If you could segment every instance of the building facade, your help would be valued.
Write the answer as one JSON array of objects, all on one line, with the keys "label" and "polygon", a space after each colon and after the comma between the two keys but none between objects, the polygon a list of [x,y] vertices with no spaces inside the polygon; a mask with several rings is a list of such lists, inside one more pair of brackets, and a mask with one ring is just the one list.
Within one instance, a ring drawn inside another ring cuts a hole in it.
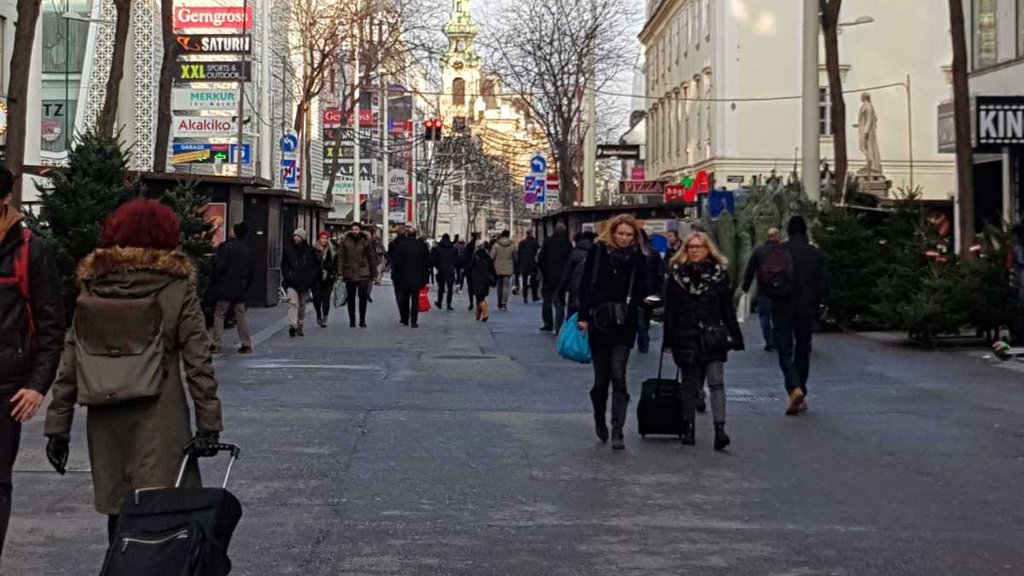
[{"label": "building facade", "polygon": [[[648,20],[640,36],[646,58],[647,142],[647,179],[673,181],[700,171],[710,172],[716,187],[736,188],[751,183],[751,177],[800,171],[802,67],[801,54],[802,2],[787,0],[651,0],[648,4]],[[840,21],[846,25],[861,16],[871,16],[871,24],[843,27],[839,39],[842,78],[847,91],[870,91],[878,119],[878,131],[883,173],[895,189],[919,186],[927,198],[947,198],[953,191],[954,159],[934,149],[938,123],[930,112],[951,93],[949,70],[951,54],[948,32],[948,11],[943,0],[896,2],[889,0],[846,0]],[[861,94],[846,93],[849,166],[852,174],[865,165],[856,127]],[[819,70],[822,156],[831,166],[834,147],[828,98],[827,75],[823,64]],[[910,34],[905,27],[912,22],[916,29]]]}]

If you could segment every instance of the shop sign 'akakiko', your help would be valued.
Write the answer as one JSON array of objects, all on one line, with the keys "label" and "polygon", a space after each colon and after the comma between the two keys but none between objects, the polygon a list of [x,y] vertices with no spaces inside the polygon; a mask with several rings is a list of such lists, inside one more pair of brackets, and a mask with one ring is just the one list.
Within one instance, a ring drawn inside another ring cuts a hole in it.
[{"label": "shop sign 'akakiko'", "polygon": [[202,7],[198,6],[182,6],[174,9],[174,28],[178,30],[199,29],[251,29],[253,25],[253,13],[252,8],[213,6]]},{"label": "shop sign 'akakiko'", "polygon": [[237,133],[237,122],[231,117],[217,117],[177,116],[173,118],[174,136],[181,137],[229,136]]}]

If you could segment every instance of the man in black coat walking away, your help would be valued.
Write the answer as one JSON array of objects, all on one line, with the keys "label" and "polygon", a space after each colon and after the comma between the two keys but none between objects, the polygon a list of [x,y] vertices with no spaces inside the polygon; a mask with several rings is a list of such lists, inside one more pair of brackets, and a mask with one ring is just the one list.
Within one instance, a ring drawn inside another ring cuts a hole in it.
[{"label": "man in black coat walking away", "polygon": [[789,397],[789,404],[786,411],[787,415],[797,415],[808,408],[806,401],[813,327],[818,314],[822,298],[827,291],[827,272],[825,258],[821,251],[809,243],[807,224],[802,216],[794,216],[787,225],[789,240],[780,246],[783,251],[777,256],[764,255],[758,274],[759,288],[766,288],[774,284],[775,288],[769,290],[772,302],[775,345],[779,354],[779,362]]},{"label": "man in black coat walking away", "polygon": [[417,231],[413,228],[408,228],[406,232],[407,238],[394,246],[391,273],[399,304],[400,320],[403,325],[407,325],[418,329],[419,301],[418,297],[421,289],[427,285],[430,266],[430,253],[426,243],[417,238]]},{"label": "man in black coat walking away", "polygon": [[290,337],[304,337],[303,327],[305,316],[305,309],[310,297],[310,292],[316,283],[320,275],[320,263],[314,248],[309,244],[307,232],[300,227],[294,231],[291,245],[285,247],[281,268],[283,280],[283,286],[287,292],[289,300],[288,320],[290,325],[289,332]]},{"label": "man in black coat walking away", "polygon": [[563,324],[565,313],[565,303],[558,290],[563,275],[567,269],[572,250],[572,245],[570,241],[567,229],[564,224],[558,224],[553,234],[546,239],[540,250],[538,257],[539,270],[542,276],[542,294],[543,298],[542,311],[543,326],[539,329],[543,332],[553,332]]},{"label": "man in black coat walking away", "polygon": [[[749,260],[743,279],[742,290],[748,294],[756,275],[766,254],[780,247],[780,231],[776,228],[770,228],[767,232],[767,238],[765,244],[756,249]],[[773,331],[772,312],[772,301],[767,291],[758,287],[756,295],[756,304],[765,345],[764,350],[770,352],[775,352]]]},{"label": "man in black coat walking away", "polygon": [[233,312],[239,336],[240,344],[239,353],[247,354],[252,352],[251,338],[246,315],[246,299],[253,279],[254,273],[251,250],[244,240],[248,232],[248,227],[243,221],[234,225],[232,229],[232,237],[217,248],[213,260],[213,271],[210,289],[214,294],[216,301],[212,338],[211,351],[216,353],[221,351],[221,342],[225,327],[225,318],[230,307]]},{"label": "man in black coat walking away", "polygon": [[453,310],[452,301],[456,278],[456,270],[458,266],[458,253],[448,234],[444,234],[441,240],[433,250],[432,262],[435,269],[438,288],[437,300],[435,304],[438,309],[442,308],[442,302],[446,300],[447,310]]},{"label": "man in black coat walking away", "polygon": [[20,445],[22,425],[34,418],[55,378],[63,347],[65,323],[60,276],[53,254],[40,239],[31,234],[22,223],[23,216],[8,205],[14,182],[13,173],[0,166],[0,557],[2,553],[12,507],[12,473]]},{"label": "man in black coat walking away", "polygon": [[534,303],[541,299],[538,296],[538,277],[537,258],[540,247],[532,232],[527,230],[525,238],[520,243],[518,247],[518,261],[520,273],[522,280],[522,295],[524,304],[528,302],[528,289],[532,294],[532,299]]}]

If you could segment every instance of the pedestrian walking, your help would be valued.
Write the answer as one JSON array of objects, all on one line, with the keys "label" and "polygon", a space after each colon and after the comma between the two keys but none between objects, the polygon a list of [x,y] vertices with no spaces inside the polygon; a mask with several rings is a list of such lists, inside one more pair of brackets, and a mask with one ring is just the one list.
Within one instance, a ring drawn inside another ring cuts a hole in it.
[{"label": "pedestrian walking", "polygon": [[456,293],[462,293],[464,287],[465,275],[466,243],[456,234],[453,241],[456,251],[456,274],[455,287]]},{"label": "pedestrian walking", "polygon": [[435,304],[438,309],[442,309],[442,302],[446,303],[447,310],[453,310],[452,301],[458,265],[458,252],[449,235],[444,233],[441,240],[434,249],[432,255],[432,263],[436,271],[436,276],[438,280],[438,292]]},{"label": "pedestrian walking", "polygon": [[509,230],[504,230],[498,239],[491,244],[490,254],[497,277],[497,298],[499,310],[506,311],[511,287],[511,279],[515,270],[516,247],[511,239]]},{"label": "pedestrian walking", "polygon": [[583,277],[583,272],[587,257],[594,244],[597,235],[592,232],[580,232],[574,238],[574,247],[570,255],[568,270],[563,275],[557,292],[566,294],[568,312],[569,316],[578,313],[580,306],[580,288]]},{"label": "pedestrian walking", "polygon": [[672,259],[680,250],[683,244],[680,239],[678,230],[672,229],[666,231],[667,247],[665,258],[666,265],[670,265]]},{"label": "pedestrian walking", "polygon": [[476,251],[470,258],[467,274],[468,287],[470,291],[471,301],[476,300],[475,315],[478,321],[486,322],[489,318],[489,314],[487,298],[491,287],[498,282],[490,252],[484,244],[479,244]]},{"label": "pedestrian walking", "polygon": [[[767,232],[767,238],[765,244],[757,248],[752,255],[745,271],[742,287],[743,292],[749,293],[757,273],[766,254],[778,248],[780,244],[780,231],[776,228],[770,228]],[[756,306],[759,317],[764,343],[764,351],[775,352],[773,330],[772,313],[772,300],[767,291],[758,286],[755,299]]]},{"label": "pedestrian walking", "polygon": [[[86,431],[96,511],[108,516],[108,536],[112,542],[123,498],[135,490],[174,486],[185,448],[204,453],[218,441],[222,428],[221,408],[205,324],[195,284],[196,271],[188,257],[176,250],[180,242],[180,224],[173,211],[153,200],[134,200],[120,207],[104,224],[99,248],[80,262],[77,277],[80,288],[73,329],[69,333],[45,422],[46,456],[53,468],[62,475],[66,472],[75,404],[87,406]],[[196,431],[193,436],[182,373],[195,411]],[[186,480],[186,486],[199,486],[198,467],[192,467]],[[120,350],[138,351],[124,356]]]},{"label": "pedestrian walking", "polygon": [[538,254],[538,261],[542,284],[542,318],[543,324],[539,331],[546,332],[555,332],[565,320],[565,303],[558,290],[562,278],[565,273],[572,251],[572,247],[566,226],[558,223],[553,234],[546,239]]},{"label": "pedestrian walking", "polygon": [[309,245],[307,232],[301,228],[294,230],[291,244],[285,248],[281,266],[283,285],[288,296],[289,307],[288,311],[289,337],[304,337],[303,329],[305,317],[306,307],[310,297],[310,292],[318,280],[320,273],[320,267],[315,250]]},{"label": "pedestrian walking", "polygon": [[366,319],[367,309],[373,282],[377,281],[379,272],[376,246],[358,222],[353,222],[340,243],[338,250],[338,273],[345,284],[347,299],[346,304],[351,328],[356,327],[357,318],[356,313],[358,304],[358,325],[362,328],[367,328]]},{"label": "pedestrian walking", "polygon": [[468,310],[473,311],[475,308],[475,291],[472,284],[472,276],[470,272],[473,263],[473,259],[479,246],[479,233],[471,233],[471,238],[466,247],[463,265],[469,298],[469,303]]},{"label": "pedestrian walking", "polygon": [[430,268],[430,255],[428,246],[425,242],[417,238],[417,231],[411,227],[406,230],[406,238],[394,248],[391,274],[398,298],[401,324],[418,328],[419,305],[419,294],[422,288],[428,285],[428,279]]},{"label": "pedestrian walking", "polygon": [[47,246],[24,226],[22,214],[9,206],[14,180],[12,173],[0,165],[0,561],[2,556],[12,508],[13,469],[19,451],[22,426],[34,418],[53,382],[59,361],[64,337],[65,321],[60,274],[53,254]]},{"label": "pedestrian walking", "polygon": [[619,215],[612,219],[588,255],[581,284],[578,328],[589,333],[594,369],[594,385],[590,393],[594,411],[596,434],[602,442],[608,441],[609,433],[605,418],[609,389],[612,388],[611,435],[613,449],[620,450],[625,448],[623,432],[629,400],[626,376],[626,370],[630,353],[636,338],[639,308],[646,297],[645,260],[640,244],[640,226],[632,215]]},{"label": "pedestrian walking", "polygon": [[[644,276],[647,294],[655,294],[661,290],[662,281],[665,275],[665,267],[663,258],[656,250],[649,236],[645,230],[641,229],[641,249],[645,259],[645,271]],[[639,310],[637,341],[638,352],[642,354],[648,354],[650,346],[651,311],[643,305]]]},{"label": "pedestrian walking", "polygon": [[695,419],[698,390],[706,379],[710,392],[714,429],[714,448],[720,452],[731,443],[725,431],[726,403],[724,376],[724,365],[730,350],[743,351],[744,344],[732,298],[731,281],[727,269],[728,263],[706,233],[695,232],[689,235],[673,259],[663,292],[665,304],[665,324],[663,348],[670,351],[681,372],[682,380],[680,399],[685,426],[682,442],[686,445],[695,445]]},{"label": "pedestrian walking", "polygon": [[316,283],[313,288],[312,293],[313,302],[317,317],[317,324],[322,328],[327,328],[334,286],[336,281],[338,265],[338,260],[328,232],[323,231],[319,233],[315,248],[320,268],[320,273]]},{"label": "pedestrian walking", "polygon": [[225,330],[225,319],[229,310],[233,313],[240,341],[239,354],[250,354],[252,350],[251,338],[247,320],[246,300],[254,277],[254,267],[251,250],[244,240],[248,233],[248,227],[243,221],[232,226],[232,237],[217,248],[213,260],[211,283],[209,289],[212,293],[216,302],[212,337],[211,352],[218,354],[221,350],[222,337]]},{"label": "pedestrian walking", "polygon": [[528,230],[523,240],[519,243],[518,250],[518,259],[520,272],[522,280],[522,295],[524,304],[528,302],[528,292],[532,294],[532,301],[536,302],[540,300],[538,293],[539,287],[537,258],[540,248],[539,244],[533,234],[533,232]]},{"label": "pedestrian walking", "polygon": [[757,274],[759,287],[768,291],[771,301],[773,315],[774,343],[779,355],[779,363],[789,398],[786,414],[793,416],[809,409],[806,401],[813,328],[823,298],[827,291],[827,271],[825,257],[819,249],[810,244],[806,220],[801,216],[794,216],[787,225],[788,241],[764,255]]}]

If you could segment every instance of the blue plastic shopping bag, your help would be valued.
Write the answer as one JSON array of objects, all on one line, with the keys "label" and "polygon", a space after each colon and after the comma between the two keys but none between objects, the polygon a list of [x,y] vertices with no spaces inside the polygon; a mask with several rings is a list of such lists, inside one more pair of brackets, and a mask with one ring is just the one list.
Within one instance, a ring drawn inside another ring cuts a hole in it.
[{"label": "blue plastic shopping bag", "polygon": [[591,362],[591,352],[587,333],[578,329],[577,324],[577,314],[572,314],[563,325],[558,338],[558,351],[560,356],[564,358],[572,361],[586,364]]}]

